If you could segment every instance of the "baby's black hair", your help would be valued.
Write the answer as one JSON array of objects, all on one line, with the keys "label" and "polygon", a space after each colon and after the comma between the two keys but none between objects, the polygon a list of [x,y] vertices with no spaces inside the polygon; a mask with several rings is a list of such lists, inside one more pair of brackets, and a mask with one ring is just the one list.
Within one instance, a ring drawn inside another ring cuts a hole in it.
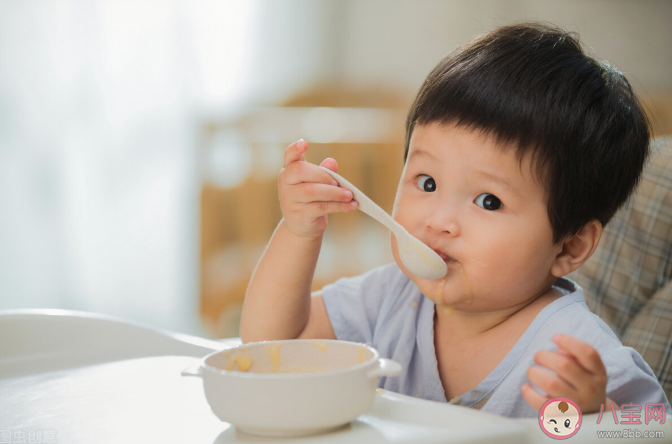
[{"label": "baby's black hair", "polygon": [[514,144],[519,161],[527,153],[531,153],[537,176],[545,186],[548,201],[548,213],[555,243],[577,233],[589,222],[597,220],[604,226],[627,200],[638,183],[649,152],[650,124],[629,83],[621,72],[606,62],[598,62],[584,52],[576,35],[550,25],[539,23],[523,23],[499,28],[448,54],[430,73],[421,88],[409,112],[407,123],[405,159],[408,155],[410,139],[415,126],[433,123],[462,125],[491,135],[504,146]]}]

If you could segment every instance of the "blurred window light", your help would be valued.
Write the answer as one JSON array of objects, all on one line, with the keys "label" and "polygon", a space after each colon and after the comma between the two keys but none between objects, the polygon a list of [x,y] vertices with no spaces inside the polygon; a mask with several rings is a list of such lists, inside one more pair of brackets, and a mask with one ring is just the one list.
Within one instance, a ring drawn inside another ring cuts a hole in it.
[{"label": "blurred window light", "polygon": [[241,133],[233,129],[226,129],[215,133],[206,149],[204,169],[204,180],[222,188],[233,188],[242,184],[250,174],[252,167],[252,151],[247,141]]},{"label": "blurred window light", "polygon": [[338,108],[318,107],[307,110],[303,118],[303,130],[306,134],[306,138],[311,141],[319,143],[331,143],[339,141],[343,136],[347,130],[347,117],[344,111]]},{"label": "blurred window light", "polygon": [[201,0],[196,2],[190,2],[189,7],[185,9],[186,19],[189,24],[188,28],[193,46],[189,48],[194,57],[200,85],[199,90],[195,92],[203,101],[232,104],[241,100],[241,96],[246,90],[245,86],[248,81],[248,70],[251,54],[258,6],[256,1],[224,0]]},{"label": "blurred window light", "polygon": [[248,136],[250,143],[281,144],[291,143],[304,137],[308,142],[325,143],[403,143],[405,131],[405,121],[407,110],[390,108],[308,107],[259,107],[247,111],[235,124],[239,128]]},{"label": "blurred window light", "polygon": [[280,171],[283,167],[284,157],[286,146],[282,144],[262,144],[255,148],[255,169],[254,174],[257,179],[261,181],[275,179]]}]

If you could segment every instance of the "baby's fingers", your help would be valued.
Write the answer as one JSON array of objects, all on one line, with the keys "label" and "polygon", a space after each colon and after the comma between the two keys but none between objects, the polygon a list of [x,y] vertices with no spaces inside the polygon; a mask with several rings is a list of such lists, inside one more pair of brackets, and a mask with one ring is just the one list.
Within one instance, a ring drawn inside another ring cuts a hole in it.
[{"label": "baby's fingers", "polygon": [[577,362],[586,370],[595,375],[606,376],[606,369],[600,356],[596,349],[587,343],[571,336],[558,334],[553,337],[553,342],[559,347],[560,351],[564,351],[572,355]]},{"label": "baby's fingers", "polygon": [[337,186],[338,182],[331,177],[327,172],[315,165],[308,162],[293,162],[281,171],[279,175],[279,181],[285,184],[292,185],[306,183],[312,183],[327,184]]},{"label": "baby's fingers", "polygon": [[334,172],[338,172],[338,166],[336,160],[332,158],[325,158],[327,159],[323,160],[320,166],[324,167]]},{"label": "baby's fingers", "polygon": [[321,184],[322,183],[301,183],[293,186],[295,191],[294,195],[296,202],[306,203],[315,202],[351,202],[353,195],[351,191],[337,186]]},{"label": "baby's fingers", "polygon": [[292,144],[285,150],[284,157],[283,167],[285,168],[293,162],[300,161],[305,161],[305,157],[303,155],[307,150],[307,142],[301,138],[300,140]]},{"label": "baby's fingers", "polygon": [[543,405],[551,397],[546,397],[542,395],[532,387],[529,383],[522,384],[521,391],[523,396],[526,401],[534,410],[539,411]]},{"label": "baby's fingers", "polygon": [[528,369],[527,374],[528,380],[535,386],[546,393],[550,397],[564,396],[573,399],[575,398],[576,389],[562,379],[539,366],[532,366]]},{"label": "baby's fingers", "polygon": [[536,353],[533,360],[538,364],[553,371],[562,379],[574,388],[580,387],[583,383],[590,382],[587,371],[580,366],[573,357],[556,352],[548,351],[544,350]]},{"label": "baby's fingers", "polygon": [[357,202],[355,201],[347,202],[321,201],[319,202],[315,202],[303,204],[307,206],[307,214],[312,217],[319,217],[330,213],[352,211],[357,208]]}]

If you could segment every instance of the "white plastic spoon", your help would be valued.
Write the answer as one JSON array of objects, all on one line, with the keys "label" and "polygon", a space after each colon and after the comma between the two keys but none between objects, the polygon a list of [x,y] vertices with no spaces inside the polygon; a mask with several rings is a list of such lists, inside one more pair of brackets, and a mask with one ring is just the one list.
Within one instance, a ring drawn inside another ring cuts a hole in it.
[{"label": "white plastic spoon", "polygon": [[337,181],[340,187],[350,190],[353,194],[353,199],[358,202],[358,209],[362,211],[390,229],[397,239],[400,258],[406,268],[418,277],[426,279],[439,279],[447,275],[447,266],[443,259],[434,251],[425,244],[413,236],[409,232],[362,192],[338,174],[325,167],[321,167]]}]

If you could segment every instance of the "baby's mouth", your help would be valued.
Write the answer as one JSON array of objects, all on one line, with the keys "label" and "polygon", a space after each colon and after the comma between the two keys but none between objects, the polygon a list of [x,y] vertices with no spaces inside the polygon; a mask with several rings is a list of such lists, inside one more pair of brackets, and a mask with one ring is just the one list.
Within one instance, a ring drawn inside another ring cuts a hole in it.
[{"label": "baby's mouth", "polygon": [[445,262],[449,262],[449,261],[453,260],[451,257],[441,251],[437,249],[433,249]]},{"label": "baby's mouth", "polygon": [[455,259],[444,253],[440,250],[436,249],[433,249],[441,258],[447,264],[448,268],[458,268],[459,266],[459,262],[455,260]]}]

